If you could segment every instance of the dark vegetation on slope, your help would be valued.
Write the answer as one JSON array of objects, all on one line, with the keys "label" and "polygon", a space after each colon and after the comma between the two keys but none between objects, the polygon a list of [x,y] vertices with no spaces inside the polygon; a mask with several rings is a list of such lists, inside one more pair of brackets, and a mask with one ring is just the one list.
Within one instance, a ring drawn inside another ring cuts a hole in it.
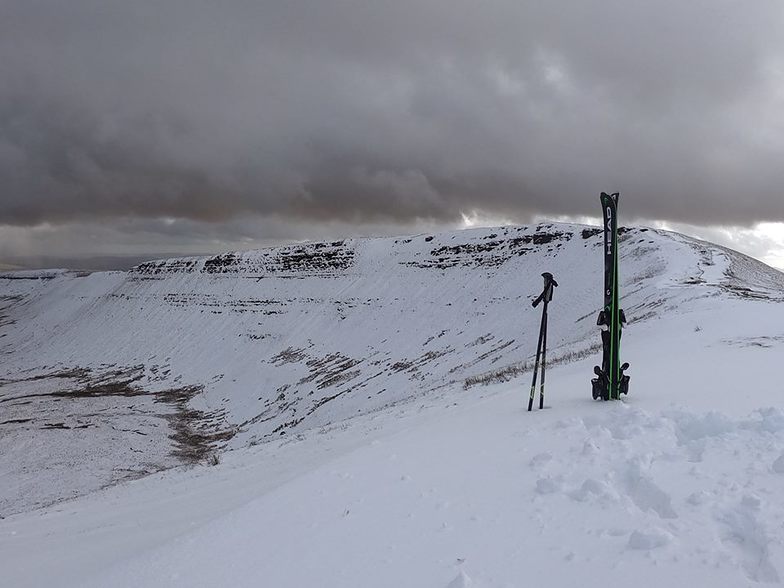
[{"label": "dark vegetation on slope", "polygon": [[552,244],[555,248],[560,248],[563,242],[569,241],[572,237],[571,233],[554,230],[544,230],[538,227],[536,233],[514,237],[497,239],[498,235],[494,233],[485,237],[486,242],[474,242],[464,243],[452,246],[448,245],[434,248],[429,252],[432,258],[402,262],[403,265],[425,269],[445,269],[455,267],[492,267],[501,265],[513,257],[525,255],[533,251],[537,251],[540,246]]},{"label": "dark vegetation on slope", "polygon": [[[141,402],[125,406],[127,410],[147,419],[164,419],[172,430],[168,436],[172,443],[171,455],[185,463],[201,462],[236,434],[236,428],[221,428],[222,415],[189,408],[189,401],[203,390],[203,386],[183,386],[154,391],[144,389],[137,383],[144,378],[143,366],[111,369],[98,374],[89,368],[61,369],[24,378],[0,380],[0,404],[4,405],[4,412],[21,412],[32,417],[14,417],[0,423],[0,425],[23,424],[29,427],[51,430],[84,429],[106,425],[106,415],[94,411],[89,402],[78,403],[83,400],[112,397],[138,398]],[[47,380],[64,380],[70,382],[66,387],[54,386],[55,390],[50,392],[15,393],[3,396],[3,387],[21,382],[42,382]],[[163,412],[151,410],[149,399],[154,404],[163,404],[170,409]],[[65,406],[41,403],[46,398],[68,402]],[[146,434],[139,428],[135,432],[141,435]],[[62,421],[63,415],[70,418]]]}]

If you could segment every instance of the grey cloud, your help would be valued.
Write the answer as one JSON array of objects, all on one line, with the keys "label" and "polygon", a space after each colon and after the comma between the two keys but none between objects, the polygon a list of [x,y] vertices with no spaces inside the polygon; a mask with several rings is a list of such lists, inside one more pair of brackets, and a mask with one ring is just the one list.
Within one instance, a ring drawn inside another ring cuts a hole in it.
[{"label": "grey cloud", "polygon": [[219,223],[186,219],[129,217],[106,219],[100,223],[81,221],[42,225],[34,227],[0,226],[0,270],[8,265],[28,268],[125,269],[142,261],[180,256],[205,255],[234,250],[247,250],[301,241],[332,240],[350,235],[361,236],[376,236],[420,233],[451,229],[455,226],[422,222],[407,223],[404,229],[394,224],[388,224],[330,221],[314,224],[305,219],[300,220],[277,216],[247,215]]},{"label": "grey cloud", "polygon": [[651,3],[643,0],[558,2],[407,0],[379,3],[354,0],[102,2],[95,0],[7,0],[0,5],[0,223],[22,226],[139,217],[166,217],[220,223],[251,214],[305,222],[381,223],[456,222],[463,211],[474,210],[524,220],[535,214],[570,215],[595,214],[598,191],[620,189],[624,194],[623,214],[701,224],[749,224],[761,220],[784,220],[780,163],[784,147],[783,10],[779,1],[763,0],[752,4],[717,0]]}]

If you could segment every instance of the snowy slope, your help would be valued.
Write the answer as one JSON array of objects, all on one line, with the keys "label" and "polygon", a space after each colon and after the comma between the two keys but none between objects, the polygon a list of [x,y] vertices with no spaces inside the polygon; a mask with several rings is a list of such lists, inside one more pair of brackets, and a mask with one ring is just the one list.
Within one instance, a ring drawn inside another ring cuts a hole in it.
[{"label": "snowy slope", "polygon": [[[202,460],[218,447],[237,447],[330,424],[435,391],[460,389],[467,379],[500,369],[520,367],[530,353],[538,318],[527,303],[541,288],[541,271],[553,271],[561,282],[568,308],[552,313],[551,358],[595,345],[593,318],[596,309],[594,259],[601,238],[585,227],[543,225],[536,227],[488,229],[409,238],[352,240],[144,264],[127,273],[22,272],[0,277],[0,329],[2,430],[8,451],[0,455],[0,513],[9,514],[185,462]],[[42,475],[50,476],[52,483],[40,484]],[[667,241],[651,231],[644,236]]]},{"label": "snowy slope", "polygon": [[[784,336],[781,274],[734,252],[669,233],[638,229],[625,232],[622,243],[623,305],[630,320],[623,347],[624,360],[631,361],[632,393],[622,404],[590,401],[591,368],[598,358],[595,318],[601,286],[600,236],[594,229],[570,225],[545,225],[301,246],[223,256],[146,264],[129,273],[18,275],[4,281],[2,397],[2,492],[7,518],[0,523],[0,560],[13,586],[73,585],[118,586],[462,586],[707,584],[725,586],[779,581],[783,572],[784,417],[777,371]],[[565,361],[548,371],[548,411],[523,412],[529,375],[518,371],[534,351],[539,315],[527,303],[541,290],[541,271],[553,271],[560,284],[551,307],[550,355]],[[216,467],[170,470],[32,513],[30,507],[176,463],[201,445],[236,447]]]},{"label": "snowy slope", "polygon": [[[76,273],[61,271],[11,273],[0,279],[0,326],[2,434],[9,449],[0,458],[0,513],[9,514],[186,462],[202,461],[218,448],[238,447],[334,423],[432,393],[450,393],[496,375],[516,376],[535,350],[539,316],[527,303],[541,290],[541,272],[550,270],[561,283],[551,317],[549,357],[554,361],[598,354],[595,322],[602,276],[596,265],[602,238],[597,229],[570,224],[474,230],[396,239],[370,239],[308,244],[205,258],[176,259],[144,264],[129,272]],[[779,297],[780,274],[736,254],[671,234],[638,228],[623,235],[624,306],[632,324],[651,320],[691,299],[725,294]]]}]

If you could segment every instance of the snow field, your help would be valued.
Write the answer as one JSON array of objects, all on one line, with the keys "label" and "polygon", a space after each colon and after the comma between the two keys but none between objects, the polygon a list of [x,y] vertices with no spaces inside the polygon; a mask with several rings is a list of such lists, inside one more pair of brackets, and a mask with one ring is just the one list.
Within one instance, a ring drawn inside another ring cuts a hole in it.
[{"label": "snow field", "polygon": [[[208,281],[216,296],[231,283],[233,295],[183,307],[160,307],[174,289],[201,292],[196,276],[135,283],[131,298],[79,295],[65,302],[52,290],[34,295],[50,297],[63,311],[62,332],[88,337],[91,328],[118,320],[129,307],[137,320],[144,316],[170,326],[171,316],[188,319],[178,336],[216,326],[210,333],[244,341],[231,349],[235,363],[209,362],[210,354],[223,358],[231,354],[202,349],[198,364],[169,361],[171,372],[155,385],[168,385],[175,378],[209,382],[192,403],[210,405],[223,394],[228,419],[246,418],[255,412],[248,392],[253,380],[274,377],[272,388],[308,375],[306,357],[289,353],[292,362],[267,362],[273,377],[248,359],[261,350],[270,357],[289,346],[321,358],[331,345],[369,364],[381,352],[392,362],[420,357],[428,346],[455,350],[412,367],[377,377],[396,387],[392,402],[364,405],[365,391],[345,391],[327,414],[303,423],[258,445],[246,446],[267,429],[250,424],[219,465],[172,469],[37,510],[24,510],[0,521],[0,567],[9,586],[257,586],[302,587],[740,586],[780,583],[784,572],[784,412],[780,379],[784,311],[778,274],[721,249],[666,234],[630,234],[622,264],[623,304],[630,321],[622,342],[622,359],[631,363],[631,395],[616,403],[593,402],[589,396],[593,365],[598,361],[598,349],[580,361],[580,353],[596,341],[594,285],[570,287],[591,273],[583,264],[597,255],[572,227],[573,239],[544,258],[522,256],[527,282],[489,283],[484,268],[475,273],[463,266],[445,270],[414,268],[420,279],[410,295],[369,270],[391,244],[371,240],[361,246],[363,279],[334,277],[331,307],[336,316],[319,314],[325,302],[311,303],[302,299],[279,322],[281,338],[271,349],[235,336],[250,314],[226,312],[213,321],[205,308],[224,308],[238,299],[235,281]],[[560,286],[552,302],[549,357],[574,352],[573,361],[548,368],[546,410],[525,412],[531,373],[465,388],[461,377],[493,372],[533,354],[539,312],[523,307],[542,288],[537,272],[555,268]],[[93,342],[71,348],[68,356],[95,366],[109,356]],[[34,349],[40,335],[28,324],[17,323],[9,335]],[[431,263],[428,248],[452,241],[450,234],[417,245],[417,254],[403,259]],[[445,302],[434,289],[444,279],[466,290]],[[131,340],[121,346],[124,365],[142,356]],[[43,347],[49,365],[59,355],[57,336]],[[109,276],[115,293],[130,296],[123,276]],[[323,332],[318,353],[297,342]],[[30,354],[16,353],[14,365],[34,367]],[[150,327],[136,326],[135,342],[150,337]],[[17,395],[24,382],[3,385],[2,393]],[[379,299],[353,308],[333,301]],[[474,232],[471,243],[485,243],[489,233]],[[163,348],[148,352],[155,364],[164,356]],[[502,341],[515,342],[479,360]],[[491,275],[509,276],[510,265]],[[296,288],[282,280],[274,288]]]},{"label": "snow field", "polygon": [[[73,586],[450,586],[525,586],[531,581],[552,586],[619,584],[628,581],[644,587],[663,583],[732,586],[778,581],[784,559],[781,547],[784,477],[779,471],[784,449],[784,413],[779,409],[759,409],[742,418],[677,409],[647,410],[625,402],[609,404],[584,402],[584,416],[560,414],[561,385],[579,378],[556,370],[553,378],[552,408],[529,414],[523,410],[524,390],[488,391],[487,397],[401,410],[394,417],[360,418],[340,430],[309,436],[253,455],[237,456],[209,471],[171,472],[111,490],[120,509],[130,501],[145,500],[134,526],[103,527],[102,518],[112,515],[85,499],[59,507],[63,515],[47,530],[50,538],[66,531],[59,524],[79,525],[84,509],[95,517],[76,547],[55,539],[60,550],[94,552],[96,539],[113,538],[115,565],[105,569],[106,561],[86,561],[74,574]],[[175,536],[159,543],[148,530],[191,511],[197,519],[212,511],[215,518],[183,526]],[[235,507],[224,512],[231,484],[255,484]],[[316,445],[338,443],[345,448],[305,466]],[[300,472],[292,478],[261,465],[275,456]],[[10,578],[28,579],[34,566],[15,570],[12,564]],[[250,480],[245,468],[258,468]]]}]

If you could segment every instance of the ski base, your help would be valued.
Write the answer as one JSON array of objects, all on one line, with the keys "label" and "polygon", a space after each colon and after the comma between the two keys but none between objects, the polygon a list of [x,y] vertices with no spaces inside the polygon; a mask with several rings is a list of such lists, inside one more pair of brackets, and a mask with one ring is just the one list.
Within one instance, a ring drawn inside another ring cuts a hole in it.
[{"label": "ski base", "polygon": [[602,371],[599,366],[595,366],[594,371],[597,376],[591,380],[592,386],[592,395],[594,400],[602,399],[606,401],[612,399],[619,399],[621,394],[627,395],[629,390],[630,376],[623,374],[623,371],[628,368],[628,363],[622,366],[621,376],[618,385],[618,389],[616,393],[612,394],[610,379],[608,375]]}]

